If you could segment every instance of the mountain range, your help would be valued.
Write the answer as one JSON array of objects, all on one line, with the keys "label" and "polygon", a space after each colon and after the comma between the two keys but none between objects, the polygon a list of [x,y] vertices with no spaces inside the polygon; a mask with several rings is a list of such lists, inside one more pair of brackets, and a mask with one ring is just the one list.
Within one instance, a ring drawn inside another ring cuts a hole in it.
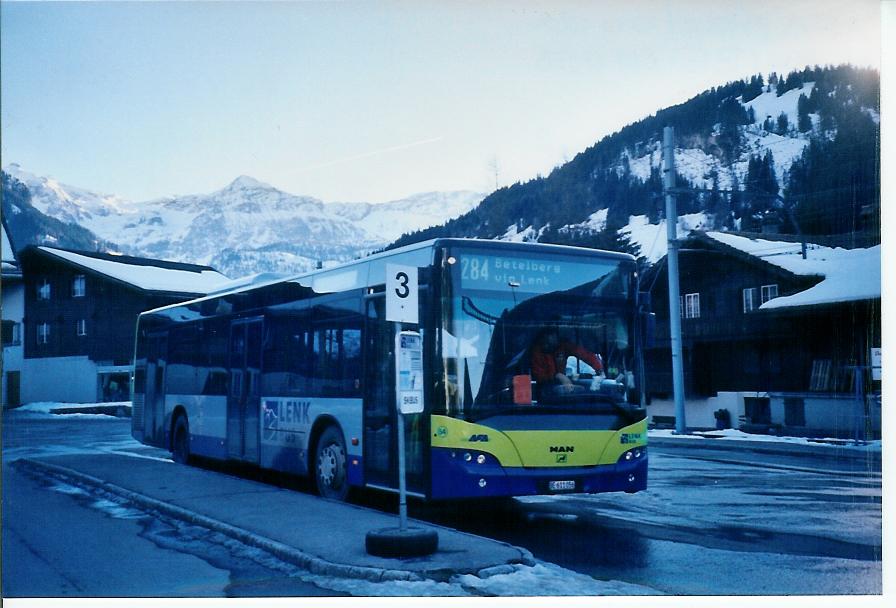
[{"label": "mountain range", "polygon": [[20,200],[5,210],[15,242],[47,242],[61,246],[72,245],[56,234],[16,235],[17,220],[28,203],[38,213],[68,225],[78,226],[93,233],[96,248],[113,249],[127,254],[210,265],[231,277],[264,272],[301,273],[317,265],[346,261],[383,247],[404,233],[444,222],[471,209],[485,195],[467,191],[422,193],[400,200],[379,204],[363,203],[325,203],[313,197],[289,194],[248,176],[239,176],[225,187],[209,194],[181,196],[142,202],[131,202],[114,195],[102,194],[29,173],[14,163],[3,169],[8,178],[22,184],[30,194],[29,202]]},{"label": "mountain range", "polygon": [[675,127],[679,230],[704,229],[842,236],[844,241],[880,241],[880,83],[877,71],[849,66],[813,67],[783,75],[757,75],[710,89],[681,104],[661,110],[602,139],[544,177],[498,189],[487,196],[469,191],[426,193],[387,203],[325,203],[312,197],[289,194],[245,175],[211,194],[173,197],[138,203],[76,187],[29,173],[13,163],[5,168],[3,178],[3,212],[16,244],[47,242],[77,248],[116,249],[124,253],[211,265],[232,277],[264,272],[297,272],[362,256],[371,251],[442,236],[549,242],[628,251],[652,262],[665,254],[661,168],[663,126]]}]

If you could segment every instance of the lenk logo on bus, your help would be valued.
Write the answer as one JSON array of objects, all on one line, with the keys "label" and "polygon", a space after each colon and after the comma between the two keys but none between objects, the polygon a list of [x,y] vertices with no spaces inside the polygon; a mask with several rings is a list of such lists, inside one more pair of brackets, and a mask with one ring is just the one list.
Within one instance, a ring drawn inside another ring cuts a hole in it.
[{"label": "lenk logo on bus", "polygon": [[620,444],[631,444],[641,442],[643,437],[643,433],[622,433],[620,436]]},{"label": "lenk logo on bus", "polygon": [[296,430],[302,426],[310,426],[311,422],[309,414],[310,401],[286,400],[264,400],[264,424],[266,429],[273,430]]},{"label": "lenk logo on bus", "polygon": [[472,442],[488,442],[490,437],[486,434],[475,434],[470,436],[469,441]]}]

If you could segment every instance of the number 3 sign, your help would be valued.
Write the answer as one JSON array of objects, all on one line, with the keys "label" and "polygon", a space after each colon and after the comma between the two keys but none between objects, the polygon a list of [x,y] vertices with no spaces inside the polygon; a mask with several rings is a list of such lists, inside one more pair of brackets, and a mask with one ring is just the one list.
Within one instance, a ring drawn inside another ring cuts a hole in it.
[{"label": "number 3 sign", "polygon": [[418,313],[418,272],[417,267],[387,264],[386,269],[387,276],[386,281],[386,321],[418,324],[419,320]]}]

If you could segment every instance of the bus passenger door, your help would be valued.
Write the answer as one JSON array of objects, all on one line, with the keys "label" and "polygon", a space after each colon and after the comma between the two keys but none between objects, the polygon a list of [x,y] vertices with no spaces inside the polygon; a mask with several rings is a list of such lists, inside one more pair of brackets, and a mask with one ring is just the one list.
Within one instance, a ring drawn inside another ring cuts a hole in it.
[{"label": "bus passenger door", "polygon": [[395,406],[394,332],[392,324],[385,322],[385,297],[380,294],[367,301],[365,325],[365,360],[364,403],[363,407],[365,483],[386,487],[397,487],[397,463],[393,463],[395,451]]},{"label": "bus passenger door", "polygon": [[168,337],[166,332],[147,335],[147,355],[145,389],[144,406],[144,431],[145,437],[158,444],[164,441],[165,433],[164,425],[165,415],[165,373],[168,345]]},{"label": "bus passenger door", "polygon": [[227,451],[230,458],[258,464],[259,456],[259,438],[260,380],[263,327],[261,318],[237,320],[231,323],[230,340],[230,374],[231,378],[227,409]]},{"label": "bus passenger door", "polygon": [[[385,297],[381,293],[367,300],[365,330],[364,440],[365,483],[393,489],[398,489],[396,380],[395,357],[395,323],[385,321]],[[405,429],[406,478],[408,491],[425,495],[424,451],[428,446],[428,433],[424,414],[404,415]]]}]

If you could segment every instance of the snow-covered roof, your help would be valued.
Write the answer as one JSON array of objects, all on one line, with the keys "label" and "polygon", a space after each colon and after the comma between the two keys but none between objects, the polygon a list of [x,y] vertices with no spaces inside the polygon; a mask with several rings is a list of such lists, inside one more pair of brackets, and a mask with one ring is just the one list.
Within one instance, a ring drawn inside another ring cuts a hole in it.
[{"label": "snow-covered roof", "polygon": [[706,232],[707,237],[797,275],[824,277],[822,281],[810,288],[795,294],[772,299],[759,306],[764,310],[881,298],[881,245],[868,248],[852,249],[834,248],[813,244],[807,244],[806,260],[802,256],[800,243],[758,239],[722,232]]},{"label": "snow-covered roof", "polygon": [[5,262],[10,261],[14,261],[15,257],[12,249],[10,241],[8,237],[6,228],[4,223],[2,230],[2,261]]},{"label": "snow-covered roof", "polygon": [[14,252],[10,238],[8,234],[5,222],[3,222],[2,225],[2,249],[2,259],[0,259],[0,265],[2,265],[2,272],[15,274],[20,272],[19,264]]},{"label": "snow-covered roof", "polygon": [[205,294],[216,290],[230,282],[229,278],[209,267],[122,256],[118,259],[114,256],[107,254],[88,254],[41,246],[39,250],[68,261],[89,270],[129,284],[143,290],[196,294]]}]

